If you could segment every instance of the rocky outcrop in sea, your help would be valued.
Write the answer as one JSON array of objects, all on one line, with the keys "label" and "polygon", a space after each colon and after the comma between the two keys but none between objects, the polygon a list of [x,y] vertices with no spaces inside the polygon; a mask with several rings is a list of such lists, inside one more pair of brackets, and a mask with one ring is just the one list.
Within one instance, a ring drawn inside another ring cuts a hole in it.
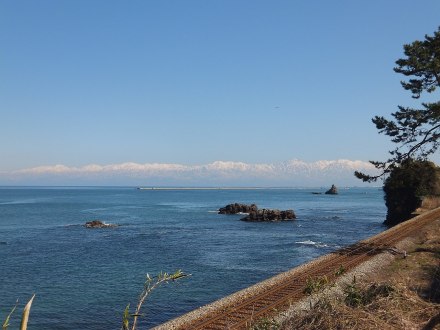
[{"label": "rocky outcrop in sea", "polygon": [[232,203],[234,204],[229,204],[224,207],[219,209],[218,214],[235,214],[244,213],[248,213],[258,210],[257,205],[253,204],[249,205],[237,203]]},{"label": "rocky outcrop in sea", "polygon": [[91,220],[93,221],[86,222],[84,226],[87,228],[113,228],[118,226],[115,224],[108,224],[103,222],[99,220]]},{"label": "rocky outcrop in sea", "polygon": [[244,221],[257,222],[269,221],[268,222],[282,221],[295,220],[296,216],[293,210],[287,210],[281,211],[277,209],[259,209],[248,213],[250,214],[240,220]]},{"label": "rocky outcrop in sea", "polygon": [[253,204],[249,205],[237,203],[232,203],[234,204],[229,204],[224,207],[219,209],[219,214],[232,214],[247,213],[248,215],[240,219],[243,221],[258,222],[265,222],[263,221],[271,222],[280,221],[295,220],[296,216],[293,210],[286,210],[282,211],[277,209],[258,209],[257,205]]},{"label": "rocky outcrop in sea", "polygon": [[333,184],[329,190],[325,192],[325,194],[336,195],[338,194],[338,191],[335,185]]}]

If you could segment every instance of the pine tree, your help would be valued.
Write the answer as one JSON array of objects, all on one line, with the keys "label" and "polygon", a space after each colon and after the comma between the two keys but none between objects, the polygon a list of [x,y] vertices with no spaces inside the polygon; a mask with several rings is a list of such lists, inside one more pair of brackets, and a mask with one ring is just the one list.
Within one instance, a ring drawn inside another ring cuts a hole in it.
[{"label": "pine tree", "polygon": [[[420,108],[416,109],[400,106],[397,111],[391,115],[395,118],[391,120],[376,115],[372,120],[381,134],[388,135],[397,147],[389,152],[391,156],[387,161],[370,161],[380,171],[380,175],[372,176],[355,171],[356,176],[364,181],[371,182],[390,173],[408,159],[425,160],[438,149],[440,142],[440,101],[427,103],[422,101]],[[424,41],[414,41],[413,43],[404,45],[404,51],[405,57],[397,60],[394,71],[408,77],[408,81],[401,81],[402,87],[411,92],[413,98],[419,99],[423,92],[434,93],[440,86],[440,26],[433,36],[425,35]]]}]

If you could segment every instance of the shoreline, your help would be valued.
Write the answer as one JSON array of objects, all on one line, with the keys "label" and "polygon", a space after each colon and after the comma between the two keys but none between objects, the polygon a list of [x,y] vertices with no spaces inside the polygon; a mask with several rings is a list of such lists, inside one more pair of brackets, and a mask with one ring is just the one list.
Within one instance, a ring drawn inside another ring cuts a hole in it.
[{"label": "shoreline", "polygon": [[[164,323],[153,328],[154,330],[187,329],[190,324],[207,317],[214,313],[222,313],[232,306],[240,304],[245,300],[281,285],[287,279],[297,277],[322,263],[330,261],[339,251],[336,251],[325,255],[287,271],[274,276],[270,278],[208,304]],[[440,207],[426,212],[378,234],[358,242],[368,244],[372,242],[392,233],[398,233],[399,229],[409,227],[415,223],[431,216],[436,216],[435,220],[431,220],[423,225],[423,229],[436,221],[440,218]],[[372,265],[376,264],[370,260],[379,259],[384,256],[385,260],[390,257],[389,251],[383,251],[368,260],[360,264],[349,270],[347,274],[351,274],[357,271],[363,273],[370,267],[367,265]],[[415,233],[411,233],[394,244],[400,248],[407,246],[403,242],[416,235]],[[291,305],[296,305],[307,298],[307,297],[295,301],[291,301]],[[335,269],[340,265],[333,265]]]}]

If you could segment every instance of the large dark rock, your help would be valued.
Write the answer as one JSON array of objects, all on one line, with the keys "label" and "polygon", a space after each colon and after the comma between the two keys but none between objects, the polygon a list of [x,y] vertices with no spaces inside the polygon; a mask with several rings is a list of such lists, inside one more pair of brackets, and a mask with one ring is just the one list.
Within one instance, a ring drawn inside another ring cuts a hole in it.
[{"label": "large dark rock", "polygon": [[112,224],[107,224],[99,220],[94,220],[92,221],[86,222],[84,226],[87,228],[110,228],[115,227],[118,225]]},{"label": "large dark rock", "polygon": [[222,208],[220,208],[218,214],[232,214],[245,213],[249,213],[258,209],[256,205],[254,204],[249,205],[236,203],[232,203],[234,204],[229,204]]},{"label": "large dark rock", "polygon": [[247,221],[255,222],[270,221],[268,222],[275,221],[284,221],[293,220],[297,217],[296,216],[293,210],[288,210],[282,211],[275,209],[264,209],[258,210],[259,209],[252,211],[245,217],[240,220]]},{"label": "large dark rock", "polygon": [[338,194],[338,191],[335,185],[333,184],[329,190],[324,193],[327,194],[334,195]]},{"label": "large dark rock", "polygon": [[281,211],[277,209],[258,209],[257,205],[253,204],[249,205],[237,203],[232,203],[234,204],[229,204],[224,207],[219,209],[219,214],[232,214],[245,213],[249,214],[240,220],[247,221],[257,222],[268,221],[281,221],[292,220],[296,218],[296,216],[293,210],[289,210]]}]

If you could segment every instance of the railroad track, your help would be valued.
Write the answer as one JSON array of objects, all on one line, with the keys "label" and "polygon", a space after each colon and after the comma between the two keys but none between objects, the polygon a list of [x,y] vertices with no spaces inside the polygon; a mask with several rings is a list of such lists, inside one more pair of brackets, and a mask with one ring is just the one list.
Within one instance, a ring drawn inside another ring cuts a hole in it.
[{"label": "railroad track", "polygon": [[[246,329],[250,326],[251,321],[287,308],[292,303],[306,296],[304,290],[308,279],[325,277],[331,282],[337,277],[336,272],[341,266],[347,272],[379,253],[386,251],[392,251],[396,243],[420,230],[429,223],[440,218],[440,208],[428,212],[370,238],[336,251],[305,268],[293,276],[287,278],[282,281],[238,302],[234,302],[205,314],[200,317],[171,328],[175,330],[201,330]],[[165,324],[158,329],[167,329]]]}]

